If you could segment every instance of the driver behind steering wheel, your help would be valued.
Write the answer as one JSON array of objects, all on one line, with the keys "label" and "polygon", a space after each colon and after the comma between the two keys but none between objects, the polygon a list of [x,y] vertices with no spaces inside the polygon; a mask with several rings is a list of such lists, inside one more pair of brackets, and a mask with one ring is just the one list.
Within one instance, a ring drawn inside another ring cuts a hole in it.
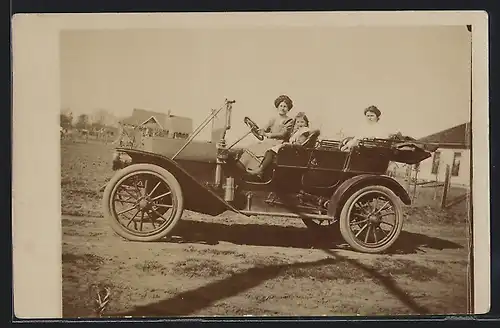
[{"label": "driver behind steering wheel", "polygon": [[[245,117],[245,123],[250,127],[251,131],[260,141],[265,141],[254,145],[258,148],[251,151],[258,157],[266,157],[266,151],[274,146],[276,146],[288,141],[291,135],[294,123],[294,119],[287,115],[293,106],[292,100],[286,95],[281,95],[275,99],[274,103],[276,110],[275,114],[263,128],[259,129],[259,127],[249,119]],[[247,173],[251,173],[251,169],[247,167]],[[263,165],[258,159],[259,165]]]},{"label": "driver behind steering wheel", "polygon": [[259,168],[255,170],[246,170],[251,175],[256,176],[262,180],[264,173],[274,160],[280,148],[285,144],[298,144],[303,145],[311,131],[309,128],[309,120],[304,112],[299,112],[293,120],[293,133],[288,142],[283,143],[270,148],[266,152],[263,160]]},{"label": "driver behind steering wheel", "polygon": [[275,99],[274,104],[277,110],[277,115],[271,118],[268,123],[264,128],[259,131],[260,135],[261,135],[269,139],[281,140],[282,141],[287,141],[291,134],[293,126],[293,118],[288,116],[289,111],[293,108],[293,103],[291,99],[286,95],[281,95]]}]

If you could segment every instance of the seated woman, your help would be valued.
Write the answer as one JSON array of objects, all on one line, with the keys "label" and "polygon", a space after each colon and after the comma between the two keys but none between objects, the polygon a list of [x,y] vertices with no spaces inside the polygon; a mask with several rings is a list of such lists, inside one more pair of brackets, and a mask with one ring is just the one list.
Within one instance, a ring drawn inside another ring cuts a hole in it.
[{"label": "seated woman", "polygon": [[287,144],[303,144],[307,140],[307,136],[310,132],[309,125],[309,120],[304,112],[299,112],[293,120],[293,131],[291,136],[288,141],[281,144],[276,145],[267,150],[264,156],[263,160],[258,168],[254,170],[248,169],[247,171],[252,175],[257,177],[262,178],[264,173],[269,166],[273,163],[276,156],[280,148]]},{"label": "seated woman", "polygon": [[361,126],[360,133],[354,137],[341,147],[341,151],[350,151],[353,147],[358,145],[361,140],[367,138],[379,138],[381,139],[389,137],[389,133],[386,132],[384,126],[380,122],[381,111],[377,107],[372,105],[364,109],[365,121],[365,125]]},{"label": "seated woman", "polygon": [[293,108],[293,102],[287,95],[281,95],[275,99],[274,104],[277,111],[277,115],[271,118],[266,126],[260,131],[262,135],[269,139],[272,139],[280,141],[287,141],[290,136],[290,133],[293,126],[293,119],[288,116],[289,111]]},{"label": "seated woman", "polygon": [[246,147],[246,152],[249,154],[244,154],[240,161],[244,167],[254,167],[260,164],[259,158],[264,156],[266,150],[276,145],[278,145],[288,140],[291,134],[293,126],[293,118],[288,116],[289,111],[293,108],[293,101],[286,95],[281,95],[274,100],[274,105],[276,109],[276,113],[259,132],[261,136],[265,137],[266,139]]}]

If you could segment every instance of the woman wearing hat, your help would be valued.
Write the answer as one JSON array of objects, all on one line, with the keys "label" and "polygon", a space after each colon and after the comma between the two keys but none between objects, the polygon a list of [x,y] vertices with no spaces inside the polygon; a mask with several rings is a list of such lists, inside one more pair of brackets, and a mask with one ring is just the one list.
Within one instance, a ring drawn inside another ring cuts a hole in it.
[{"label": "woman wearing hat", "polygon": [[350,151],[354,146],[358,145],[359,141],[366,138],[378,138],[382,139],[384,138],[388,138],[388,134],[380,123],[381,112],[376,106],[372,105],[364,109],[365,123],[362,127],[361,132],[346,143],[341,149],[343,151]]}]

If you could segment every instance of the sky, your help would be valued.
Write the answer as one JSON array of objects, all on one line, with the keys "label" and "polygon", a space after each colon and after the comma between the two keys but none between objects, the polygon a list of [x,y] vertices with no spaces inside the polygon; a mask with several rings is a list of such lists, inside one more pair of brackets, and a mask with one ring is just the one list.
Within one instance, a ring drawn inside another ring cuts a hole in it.
[{"label": "sky", "polygon": [[[191,117],[195,126],[203,121],[212,108],[219,108],[227,97],[235,101],[232,118],[233,126],[227,137],[234,140],[247,131],[242,119],[247,115],[260,125],[275,114],[274,99],[281,94],[288,94],[294,102],[293,115],[298,111],[306,112],[313,127],[320,128],[323,137],[334,137],[341,129],[346,135],[353,134],[363,119],[363,109],[374,104],[382,111],[381,121],[390,129],[417,138],[470,121],[470,35],[465,26],[371,27],[293,27],[271,28],[263,26],[250,28],[97,30],[64,31],[61,35],[61,106],[71,110],[76,115],[103,108],[120,117],[129,116],[134,108],[139,108]],[[209,138],[210,131],[205,131],[200,137]]]}]

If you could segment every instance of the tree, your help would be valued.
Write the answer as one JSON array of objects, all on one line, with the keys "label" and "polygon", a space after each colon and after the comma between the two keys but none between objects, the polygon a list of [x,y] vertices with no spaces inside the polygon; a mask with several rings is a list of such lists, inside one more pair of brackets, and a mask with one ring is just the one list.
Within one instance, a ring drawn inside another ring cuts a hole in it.
[{"label": "tree", "polygon": [[62,128],[69,129],[72,125],[73,118],[72,113],[61,113],[60,116],[60,125]]},{"label": "tree", "polygon": [[75,125],[76,128],[79,129],[87,129],[89,125],[89,118],[87,114],[82,114],[78,116],[77,121]]},{"label": "tree", "polygon": [[97,109],[97,110],[93,112],[92,117],[92,124],[91,124],[93,128],[99,129],[106,126],[108,120],[109,114],[106,110],[102,109]]},{"label": "tree", "polygon": [[104,127],[113,126],[117,126],[118,120],[111,112],[105,109],[97,109],[92,113],[91,118],[92,127],[99,129]]},{"label": "tree", "polygon": [[60,112],[60,126],[65,129],[69,129],[72,125],[73,121],[73,114],[69,108],[62,108]]}]

